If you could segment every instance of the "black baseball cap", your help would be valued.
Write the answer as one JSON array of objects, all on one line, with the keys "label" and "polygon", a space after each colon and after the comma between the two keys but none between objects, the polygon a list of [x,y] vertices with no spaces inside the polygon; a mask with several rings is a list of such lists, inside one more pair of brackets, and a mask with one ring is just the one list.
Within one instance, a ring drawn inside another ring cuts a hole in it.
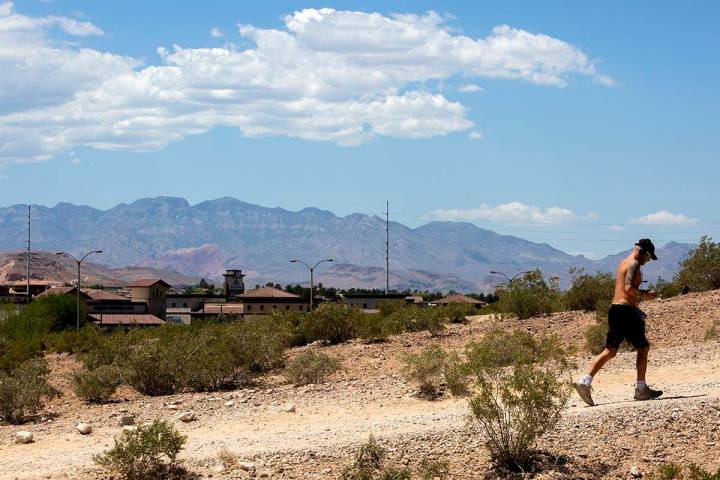
[{"label": "black baseball cap", "polygon": [[639,240],[635,245],[639,247],[650,254],[652,260],[657,260],[657,256],[655,254],[655,247],[650,239],[645,238]]}]

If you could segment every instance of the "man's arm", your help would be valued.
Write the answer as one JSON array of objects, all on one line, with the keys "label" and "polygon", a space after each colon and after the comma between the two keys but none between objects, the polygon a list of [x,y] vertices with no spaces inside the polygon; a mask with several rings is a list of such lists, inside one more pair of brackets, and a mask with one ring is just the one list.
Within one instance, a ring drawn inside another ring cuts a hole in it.
[{"label": "man's arm", "polygon": [[640,264],[638,260],[633,260],[628,266],[625,278],[625,291],[630,294],[634,291],[636,291],[639,297],[645,299],[645,298],[652,299],[656,296],[654,291],[641,290],[638,285],[637,287],[633,285],[634,280],[636,275],[640,268]]}]

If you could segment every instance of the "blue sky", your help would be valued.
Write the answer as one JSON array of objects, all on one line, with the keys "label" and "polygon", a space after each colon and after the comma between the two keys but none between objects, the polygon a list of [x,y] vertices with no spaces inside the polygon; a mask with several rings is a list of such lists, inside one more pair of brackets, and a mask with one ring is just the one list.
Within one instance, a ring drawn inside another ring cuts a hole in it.
[{"label": "blue sky", "polygon": [[511,2],[169,2],[17,1],[11,4],[0,1],[0,84],[0,205],[31,202],[50,206],[63,201],[103,208],[149,196],[181,196],[193,203],[223,196],[295,210],[311,205],[345,215],[354,212],[380,214],[389,199],[392,219],[414,226],[436,219],[460,220],[549,244],[569,252],[598,256],[629,247],[639,236],[650,236],[660,245],[670,240],[694,241],[705,233],[720,238],[720,216],[717,212],[720,140],[720,55],[720,6],[715,2]]}]

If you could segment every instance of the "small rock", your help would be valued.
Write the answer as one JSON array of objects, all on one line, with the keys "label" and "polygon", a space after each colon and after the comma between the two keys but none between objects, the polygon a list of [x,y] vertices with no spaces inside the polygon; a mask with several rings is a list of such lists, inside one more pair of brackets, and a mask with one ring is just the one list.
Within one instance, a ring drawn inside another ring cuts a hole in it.
[{"label": "small rock", "polygon": [[122,415],[119,420],[119,426],[123,427],[126,426],[130,426],[135,425],[135,417],[132,415]]},{"label": "small rock", "polygon": [[243,470],[246,471],[250,472],[255,470],[255,464],[251,462],[238,462],[238,467]]},{"label": "small rock", "polygon": [[190,422],[196,420],[196,415],[192,412],[184,412],[178,416],[178,419],[185,423]]},{"label": "small rock", "polygon": [[284,411],[290,413],[292,413],[296,412],[296,407],[294,403],[290,403],[284,406]]},{"label": "small rock", "polygon": [[178,408],[178,406],[173,404],[169,404],[167,407],[168,409],[173,410],[177,410]]},{"label": "small rock", "polygon": [[125,425],[122,427],[122,431],[125,432],[136,432],[138,427],[134,425]]},{"label": "small rock", "polygon": [[228,407],[230,407],[234,405],[234,401],[232,400],[228,400],[230,401],[226,401],[224,405]]},{"label": "small rock", "polygon": [[16,443],[24,444],[31,443],[34,441],[32,432],[26,431],[19,431],[17,432],[16,432],[14,437]]},{"label": "small rock", "polygon": [[270,478],[272,474],[272,471],[268,469],[263,469],[258,472],[258,477],[261,478]]},{"label": "small rock", "polygon": [[92,432],[92,428],[89,424],[82,422],[81,422],[76,425],[76,429],[80,434],[87,435],[91,433]]},{"label": "small rock", "polygon": [[210,469],[215,473],[223,473],[225,470],[225,466],[221,463],[219,463],[215,465]]},{"label": "small rock", "polygon": [[641,471],[639,467],[638,466],[634,466],[630,469],[630,473],[633,478],[640,478],[643,476]]}]

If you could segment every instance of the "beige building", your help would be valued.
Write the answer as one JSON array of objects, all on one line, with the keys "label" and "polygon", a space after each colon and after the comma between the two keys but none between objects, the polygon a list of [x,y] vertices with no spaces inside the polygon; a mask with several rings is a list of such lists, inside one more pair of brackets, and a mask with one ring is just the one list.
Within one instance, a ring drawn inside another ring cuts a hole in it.
[{"label": "beige building", "polygon": [[132,302],[143,302],[147,303],[149,313],[158,317],[164,319],[166,311],[166,299],[167,293],[171,286],[161,279],[141,279],[133,282],[127,286],[131,292],[131,298]]},{"label": "beige building", "polygon": [[273,287],[266,286],[245,292],[237,297],[239,302],[243,304],[243,313],[253,315],[273,313],[277,311],[288,312],[292,311],[303,312],[309,311],[309,301],[306,300],[299,296]]}]

